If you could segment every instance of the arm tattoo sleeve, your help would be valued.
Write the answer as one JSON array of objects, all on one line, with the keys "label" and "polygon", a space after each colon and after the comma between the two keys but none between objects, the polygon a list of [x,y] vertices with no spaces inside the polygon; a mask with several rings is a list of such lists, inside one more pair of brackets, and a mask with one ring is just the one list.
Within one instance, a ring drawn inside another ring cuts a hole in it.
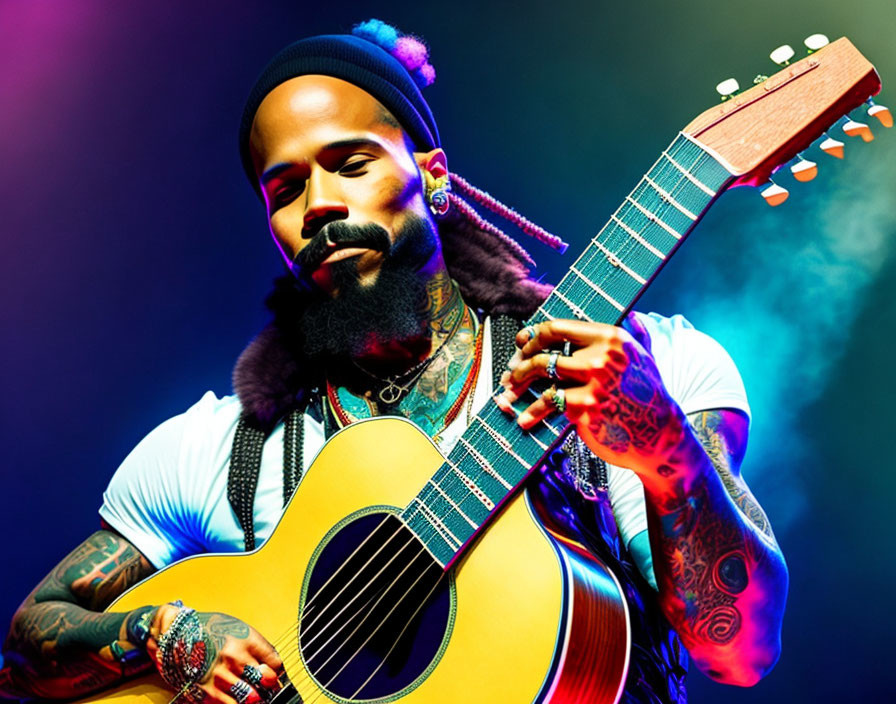
[{"label": "arm tattoo sleeve", "polygon": [[[733,502],[748,520],[764,535],[773,538],[772,528],[766,515],[736,470],[742,457],[743,442],[738,442],[737,438],[727,437],[719,410],[709,410],[688,415],[688,419],[695,433]],[[732,450],[736,447],[742,448],[738,450]]]},{"label": "arm tattoo sleeve", "polygon": [[747,424],[734,422],[725,411],[706,411],[688,416],[697,442],[686,444],[676,461],[685,466],[704,467],[705,478],[694,483],[686,494],[675,490],[648,502],[648,519],[653,523],[654,551],[662,567],[657,573],[662,607],[685,642],[699,668],[715,679],[741,684],[751,683],[774,663],[780,646],[780,621],[786,589],[786,570],[767,518],[738,473],[745,446]]},{"label": "arm tattoo sleeve", "polygon": [[127,613],[97,613],[122,592],[154,571],[152,565],[126,540],[109,531],[99,531],[91,536],[58,564],[37,586],[14,615],[4,649],[8,666],[0,674],[0,692],[18,695],[61,696],[82,694],[115,682],[124,674],[118,662],[100,656],[100,651],[119,639]]}]

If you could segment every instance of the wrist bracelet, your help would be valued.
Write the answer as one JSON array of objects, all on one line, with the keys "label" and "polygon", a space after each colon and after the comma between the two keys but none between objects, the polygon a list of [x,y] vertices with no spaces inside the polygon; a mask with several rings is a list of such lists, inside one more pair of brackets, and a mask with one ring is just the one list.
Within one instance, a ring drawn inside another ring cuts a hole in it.
[{"label": "wrist bracelet", "polygon": [[151,625],[158,608],[154,606],[147,606],[136,610],[130,614],[126,622],[125,631],[127,640],[132,644],[144,650],[147,642],[151,634]]},{"label": "wrist bracelet", "polygon": [[159,671],[165,681],[174,688],[186,688],[201,678],[207,669],[210,653],[201,622],[195,610],[175,602],[179,609],[168,628],[158,639],[159,655]]}]

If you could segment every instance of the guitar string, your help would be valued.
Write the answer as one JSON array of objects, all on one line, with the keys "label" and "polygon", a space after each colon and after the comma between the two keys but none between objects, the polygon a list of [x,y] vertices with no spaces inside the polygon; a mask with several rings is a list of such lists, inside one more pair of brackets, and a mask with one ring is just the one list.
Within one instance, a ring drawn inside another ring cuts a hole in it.
[{"label": "guitar string", "polygon": [[[305,647],[310,646],[312,642],[320,636],[333,621],[336,618],[370,587],[375,584],[376,580],[399,556],[413,541],[409,540],[405,545],[392,555],[386,563],[380,567],[378,571],[355,594],[340,610],[335,616],[331,615],[330,620],[321,627],[315,635],[311,636],[311,640],[305,642]],[[348,582],[331,601],[332,604],[345,590],[348,585]],[[305,635],[309,636],[312,629],[310,625],[304,629]],[[328,608],[325,608],[318,613],[325,614]]]},{"label": "guitar string", "polygon": [[[410,562],[408,562],[402,570],[384,590],[380,592],[376,602],[368,609],[366,614],[362,620],[358,623],[354,631],[348,636],[334,653],[343,647],[349,642],[351,638],[370,616],[374,610],[388,593],[392,587],[396,585],[404,574],[424,552],[422,545],[421,548]],[[308,655],[304,658],[305,662],[309,663],[318,656],[334,637],[347,625],[345,623],[341,628],[337,629],[327,641],[320,645],[315,653]],[[376,598],[376,592],[358,610],[355,615],[361,614],[368,605],[372,599]],[[319,669],[324,668],[330,659],[317,667]],[[421,573],[416,580],[419,580],[423,573]],[[310,644],[310,642],[305,645],[306,649]],[[331,621],[338,617],[338,613]]]},{"label": "guitar string", "polygon": [[[409,595],[431,567],[438,566],[434,563],[430,562],[426,568],[422,571],[400,597],[358,648],[353,655],[346,660],[339,669],[323,687],[328,687],[345,668],[361,651],[368,642],[385,623],[402,601]],[[386,595],[398,582],[401,577],[424,552],[422,548],[415,557],[385,589],[377,601],[351,633],[331,654],[325,662],[315,667],[315,670],[320,671],[333,659],[337,653],[349,643],[354,635],[363,624],[372,615],[373,611]],[[315,657],[323,650],[323,645],[316,654],[302,659],[307,675],[305,681],[312,679],[308,665],[311,661]],[[428,593],[413,615],[416,614],[429,597]],[[407,623],[401,632],[407,629]],[[356,615],[361,614],[360,609]]]},{"label": "guitar string", "polygon": [[[301,657],[301,651],[303,647],[299,638],[292,640],[294,641],[287,645],[289,646],[287,650],[281,655],[281,659],[283,659],[285,663],[287,659],[295,655],[299,655],[299,660],[307,662],[310,661],[310,658],[305,658]],[[421,546],[421,548],[411,561],[405,567],[402,571],[402,575],[405,570],[418,559],[422,553],[423,555],[425,548]],[[406,544],[399,550],[402,551],[408,546],[411,545],[415,542],[416,538],[411,534],[410,538]],[[373,579],[363,587],[361,591],[365,590],[369,586],[373,583]],[[360,610],[355,612],[355,614],[351,617],[353,618],[359,614]],[[339,647],[343,647],[347,641],[347,638]],[[369,603],[369,600],[364,604]],[[333,619],[332,618],[330,622],[331,624]],[[314,636],[315,639],[318,636]],[[430,563],[433,564],[438,564],[436,563]],[[308,644],[306,643],[305,648]],[[363,609],[363,606],[360,608]]]},{"label": "guitar string", "polygon": [[[400,533],[403,527],[400,525],[395,531],[364,564],[358,570],[342,587],[332,598],[334,600],[338,598],[364,570],[386,547],[392,540],[396,536]],[[326,612],[328,606],[324,606],[317,616],[308,623],[303,625],[303,630],[309,630],[313,627],[320,615]],[[395,559],[400,552],[404,550],[407,545],[407,543],[394,553],[390,561]],[[315,592],[314,597],[323,592],[323,586]],[[348,561],[342,563],[339,572],[348,564]],[[329,584],[333,577],[331,577],[325,584]],[[356,548],[353,554],[358,552]],[[378,575],[374,575],[374,579]],[[384,566],[381,570],[386,568]]]},{"label": "guitar string", "polygon": [[[704,165],[710,156],[704,152],[700,151],[691,166],[690,166],[685,170],[690,173]],[[655,217],[659,218],[664,214],[669,212],[674,207],[667,198],[660,196],[661,202],[657,211],[653,213]],[[630,234],[629,236],[620,248],[614,254],[617,256],[623,255],[623,251],[626,250],[626,254],[635,248],[635,240]],[[670,196],[674,196],[678,187],[687,181],[687,176],[681,176],[678,181],[668,192]],[[642,177],[641,181],[640,181],[632,192],[632,194],[637,193],[639,188],[643,186],[650,186],[647,183],[646,178]],[[660,156],[660,157],[648,171],[647,176],[653,171],[666,155],[664,154]],[[588,299],[584,304],[586,307],[600,295],[595,292],[590,297],[586,296]],[[613,231],[609,226],[605,226],[604,232],[607,232],[607,236],[603,239],[607,240],[612,235]],[[649,218],[645,228],[640,234],[643,234],[652,224],[660,227]],[[432,492],[437,490],[427,488],[420,495],[432,496]],[[602,283],[615,273],[615,269],[610,271],[608,276],[604,276],[600,283]],[[590,247],[576,260],[576,265],[589,251]],[[627,204],[628,200],[627,200],[617,209],[616,213],[621,212],[622,208]],[[348,558],[338,569],[337,572],[342,570],[348,562]],[[410,512],[409,517],[420,510],[418,507]],[[389,518],[387,517],[383,522],[374,529],[374,533]],[[311,605],[310,602],[303,607],[303,613]],[[474,429],[471,435],[471,437],[477,434],[478,429]],[[372,537],[373,533],[365,539],[365,543]],[[479,434],[489,432],[483,429],[484,430],[479,430]],[[447,515],[439,517],[444,518],[451,514],[452,508]],[[290,635],[294,628],[291,628],[286,635]],[[594,240],[596,240],[602,233],[598,233]],[[401,527],[396,532],[396,533],[400,531]],[[390,538],[394,537],[395,533]],[[453,476],[449,474],[446,476]],[[677,153],[676,156],[680,156]],[[629,206],[630,208],[634,206]],[[431,564],[430,567],[434,565]]]},{"label": "guitar string", "polygon": [[[289,628],[280,636],[271,642],[279,652],[279,645],[288,639],[291,641],[293,637],[295,628],[307,614],[307,611],[312,607],[312,603],[316,597],[341,571],[347,567],[351,560],[389,519],[393,514],[387,514],[383,519],[346,559],[343,561],[337,569],[315,593],[303,607],[299,617],[297,624],[291,624]],[[380,548],[381,551],[395,536],[399,534],[404,526],[404,524],[400,524],[395,531]],[[359,572],[378,554],[379,550],[360,567]]]},{"label": "guitar string", "polygon": [[[291,653],[283,657],[284,663],[303,665],[304,675],[295,686],[302,686],[314,678],[308,663],[322,651],[326,644],[320,647],[317,653],[308,657],[303,657],[300,651],[302,645],[298,642]],[[401,577],[421,555],[425,554],[423,547],[392,582],[386,586],[377,603],[382,599],[389,590],[398,582]],[[361,624],[358,624],[354,631],[347,636],[333,652],[331,656],[325,663],[314,668],[318,671],[325,667],[335,654],[349,643],[351,638]],[[399,599],[396,605],[402,601],[431,567],[438,566],[437,563],[430,562],[426,568],[420,573],[411,585]],[[363,609],[370,602],[370,598],[360,609],[355,612],[347,623],[363,613]],[[394,610],[394,606],[380,624],[376,627],[375,632]],[[363,619],[362,624],[371,614],[372,608]],[[347,661],[340,670],[344,668],[348,663]],[[377,595],[374,594],[371,599]]]},{"label": "guitar string", "polygon": [[[362,644],[323,687],[318,689],[314,698],[309,700],[309,704],[323,696],[326,690],[351,661],[361,653],[364,646],[375,633],[385,622],[388,617],[394,610],[413,590],[417,583],[425,576],[428,571],[434,567],[438,568],[437,563],[430,563],[399,599],[384,619]],[[379,670],[397,645],[404,633],[416,617],[420,610],[427,602],[446,574],[443,572],[435,582],[427,594],[421,599],[419,604],[398,633],[387,652],[372,673],[357,691],[352,696],[353,700]],[[313,677],[309,673],[303,684],[312,681]]]}]

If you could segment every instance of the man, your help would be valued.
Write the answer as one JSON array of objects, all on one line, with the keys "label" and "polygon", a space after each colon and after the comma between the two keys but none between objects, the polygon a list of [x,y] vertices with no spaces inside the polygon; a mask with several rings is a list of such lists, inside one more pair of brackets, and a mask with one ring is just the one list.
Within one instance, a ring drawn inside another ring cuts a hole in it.
[{"label": "man", "polygon": [[[449,185],[549,242],[551,237],[450,173],[433,117],[418,88],[435,75],[420,43],[372,20],[357,27],[353,36],[314,37],[286,48],[267,66],[247,101],[239,145],[248,176],[265,202],[270,231],[289,271],[269,299],[275,320],[243,354],[234,373],[235,398],[206,394],[193,408],[156,428],[126,459],[103,496],[103,528],[75,549],[34,589],[13,618],[0,691],[12,696],[70,697],[86,694],[153,667],[187,701],[257,702],[279,688],[282,662],[277,650],[249,625],[223,613],[195,613],[187,603],[150,604],[125,614],[98,613],[123,590],[177,559],[201,552],[249,550],[267,539],[310,458],[338,427],[372,415],[400,415],[411,419],[447,453],[500,379],[505,390],[493,399],[526,430],[553,414],[565,412],[578,434],[552,455],[532,490],[553,515],[610,564],[623,584],[632,613],[635,642],[624,701],[683,701],[684,660],[671,626],[701,670],[721,681],[748,686],[758,680],[777,660],[787,575],[768,522],[738,473],[748,430],[748,409],[737,372],[722,349],[678,318],[632,315],[623,328],[572,320],[554,320],[519,329],[549,291],[528,278],[527,255],[512,240],[477,215]],[[556,384],[531,402],[521,400],[530,386],[549,378]],[[615,519],[602,510],[609,494]]]}]

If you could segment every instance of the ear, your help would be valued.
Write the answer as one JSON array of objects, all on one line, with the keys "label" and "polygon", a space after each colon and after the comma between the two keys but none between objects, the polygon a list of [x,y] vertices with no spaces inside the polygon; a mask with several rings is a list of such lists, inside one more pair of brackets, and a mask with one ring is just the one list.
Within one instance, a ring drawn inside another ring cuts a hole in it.
[{"label": "ear", "polygon": [[419,152],[414,154],[419,167],[424,174],[424,178],[428,181],[427,175],[434,180],[448,175],[447,162],[445,153],[441,148],[437,148],[428,152]]}]

